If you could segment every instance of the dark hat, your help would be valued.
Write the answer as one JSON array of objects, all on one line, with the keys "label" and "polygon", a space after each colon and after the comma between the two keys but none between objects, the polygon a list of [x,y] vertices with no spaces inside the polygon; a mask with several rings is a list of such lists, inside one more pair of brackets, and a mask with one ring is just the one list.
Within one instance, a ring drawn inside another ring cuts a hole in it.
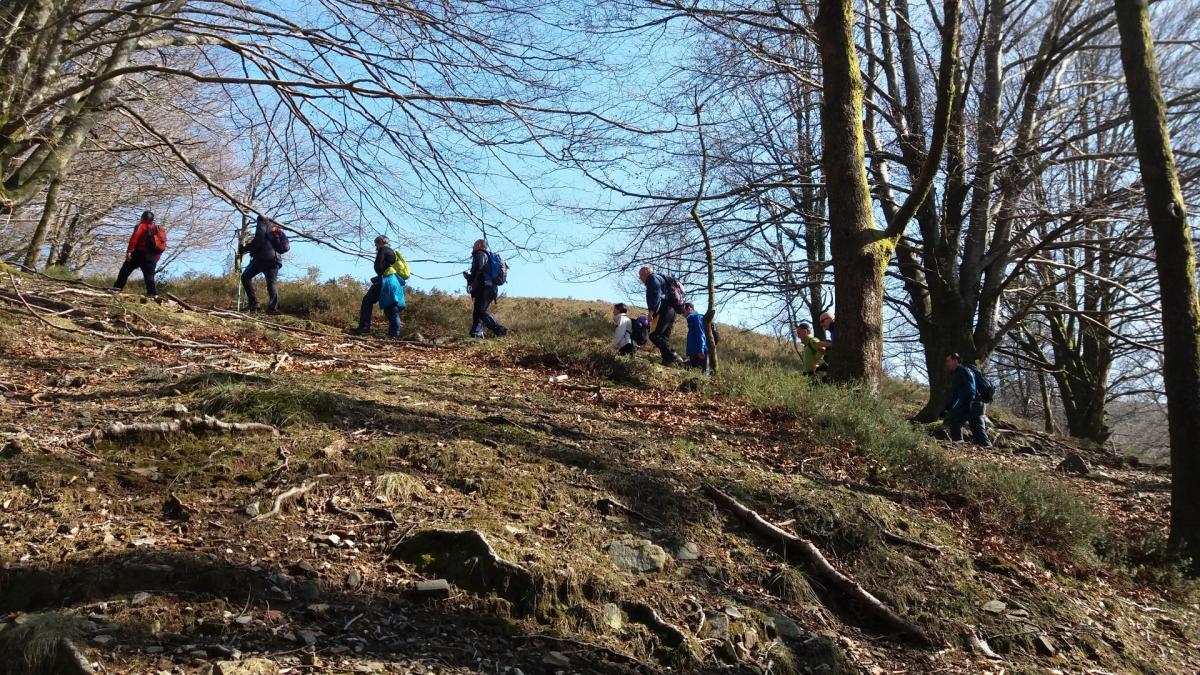
[{"label": "dark hat", "polygon": [[147,210],[143,212],[141,219],[145,222],[153,222],[155,218],[155,214],[151,211]]}]

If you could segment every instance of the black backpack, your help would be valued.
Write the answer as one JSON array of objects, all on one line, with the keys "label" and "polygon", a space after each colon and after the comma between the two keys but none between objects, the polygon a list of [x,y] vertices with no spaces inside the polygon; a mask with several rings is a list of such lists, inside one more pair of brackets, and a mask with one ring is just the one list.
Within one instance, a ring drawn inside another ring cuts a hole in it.
[{"label": "black backpack", "polygon": [[290,243],[286,234],[282,229],[275,229],[268,235],[268,239],[273,249],[280,254],[284,254],[290,252]]},{"label": "black backpack", "polygon": [[967,365],[968,370],[972,373],[975,379],[976,389],[976,400],[986,404],[992,403],[996,390],[995,384],[991,381],[974,365]]}]

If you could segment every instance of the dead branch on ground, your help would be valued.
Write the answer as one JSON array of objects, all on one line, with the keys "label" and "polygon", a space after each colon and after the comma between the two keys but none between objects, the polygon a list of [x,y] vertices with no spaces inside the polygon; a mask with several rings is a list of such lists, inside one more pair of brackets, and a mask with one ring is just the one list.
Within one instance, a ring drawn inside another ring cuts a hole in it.
[{"label": "dead branch on ground", "polygon": [[273,426],[260,423],[233,423],[225,422],[209,416],[168,421],[126,424],[117,422],[106,428],[93,430],[78,440],[90,439],[93,443],[105,440],[113,440],[141,436],[162,436],[179,433],[195,433],[216,432],[234,434],[266,434],[278,436],[280,432]]}]

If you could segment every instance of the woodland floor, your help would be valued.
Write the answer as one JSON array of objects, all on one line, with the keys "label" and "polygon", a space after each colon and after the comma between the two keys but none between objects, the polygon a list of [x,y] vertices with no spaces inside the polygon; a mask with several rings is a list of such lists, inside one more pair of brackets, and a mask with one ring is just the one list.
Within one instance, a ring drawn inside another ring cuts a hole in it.
[{"label": "woodland floor", "polygon": [[[106,673],[203,673],[217,662],[265,656],[285,672],[493,673],[772,672],[1200,672],[1200,624],[1195,606],[1128,576],[1062,570],[969,525],[961,512],[970,505],[922,502],[877,486],[848,443],[805,424],[770,418],[730,401],[658,387],[637,389],[592,382],[548,368],[518,366],[504,345],[400,344],[345,336],[232,315],[221,316],[55,282],[3,277],[0,292],[0,442],[7,442],[0,463],[0,639],[39,613],[58,612],[87,660]],[[1014,429],[986,459],[1052,473],[1106,517],[1118,538],[1132,540],[1165,527],[1170,480],[1161,472],[1101,465],[1084,477],[1059,476],[1053,440],[1034,437],[1039,455],[1015,454],[1025,438]],[[830,562],[936,637],[936,647],[909,646],[890,637],[704,496],[704,484],[718,485],[770,520],[816,541]],[[280,433],[145,433],[121,439],[89,436],[116,423],[170,422],[170,415],[272,424]],[[499,565],[477,550],[452,560],[457,549],[430,531],[480,531],[505,562]],[[609,547],[625,541],[661,570],[634,573],[616,567]],[[419,581],[450,579],[449,598],[415,590]],[[267,519],[274,498],[292,488],[309,488]],[[0,671],[23,672],[9,644]],[[940,552],[896,542],[886,532],[942,548]],[[988,658],[971,644],[983,638],[999,658]]]}]

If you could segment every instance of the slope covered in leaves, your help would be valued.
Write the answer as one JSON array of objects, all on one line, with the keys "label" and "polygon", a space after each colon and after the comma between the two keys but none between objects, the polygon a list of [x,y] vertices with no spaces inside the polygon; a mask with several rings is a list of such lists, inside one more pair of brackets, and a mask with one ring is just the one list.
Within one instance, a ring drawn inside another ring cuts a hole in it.
[{"label": "slope covered in leaves", "polygon": [[[51,661],[99,663],[109,672],[206,672],[221,661],[301,672],[1044,672],[1193,672],[1200,668],[1194,600],[1141,542],[1162,527],[1166,478],[1088,455],[1099,470],[1086,477],[1058,477],[1055,441],[1012,428],[991,455],[935,445],[878,402],[838,389],[812,388],[787,372],[788,354],[752,337],[730,338],[730,371],[715,382],[653,365],[646,354],[624,363],[559,334],[540,332],[553,325],[603,327],[602,307],[546,302],[537,317],[504,316],[526,334],[490,343],[457,343],[414,308],[410,343],[350,338],[317,324],[284,317],[275,322],[202,308],[198,296],[155,305],[81,286],[21,276],[0,290],[0,427],[5,445],[1,462],[0,669],[26,673]],[[715,487],[816,546],[830,564],[929,635],[930,646],[900,639],[872,614],[714,502],[705,488]],[[83,657],[62,656],[69,640]]]}]

